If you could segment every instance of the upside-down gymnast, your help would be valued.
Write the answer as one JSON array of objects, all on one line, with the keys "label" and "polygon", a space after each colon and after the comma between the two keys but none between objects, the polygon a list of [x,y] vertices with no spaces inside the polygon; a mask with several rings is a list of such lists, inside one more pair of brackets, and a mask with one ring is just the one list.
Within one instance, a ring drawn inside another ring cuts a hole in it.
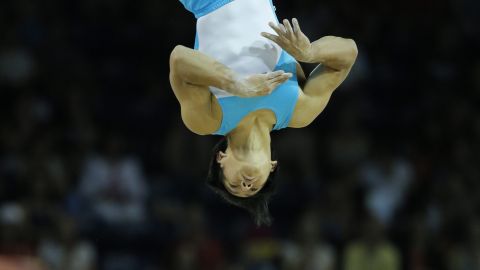
[{"label": "upside-down gymnast", "polygon": [[[179,0],[197,19],[195,47],[191,49],[180,45],[175,47],[170,56],[170,80],[173,91],[180,104],[182,120],[188,129],[199,135],[220,135],[224,136],[214,149],[207,184],[227,201],[250,212],[258,225],[271,224],[271,216],[268,209],[268,202],[274,190],[277,161],[272,161],[270,143],[270,131],[286,128],[302,128],[307,126],[323,111],[334,91],[348,75],[356,59],[358,52],[354,40],[331,36],[325,36],[312,43],[301,30],[297,19],[278,21],[272,0]],[[319,64],[306,80],[299,62]],[[303,89],[299,86],[299,81],[305,81]]]}]

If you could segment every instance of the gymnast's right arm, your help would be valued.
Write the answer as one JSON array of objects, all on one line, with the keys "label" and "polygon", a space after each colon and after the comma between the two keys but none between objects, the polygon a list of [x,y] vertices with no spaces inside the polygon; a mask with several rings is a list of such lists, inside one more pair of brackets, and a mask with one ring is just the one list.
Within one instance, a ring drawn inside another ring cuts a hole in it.
[{"label": "gymnast's right arm", "polygon": [[[281,71],[271,72],[264,74],[257,74],[246,77],[242,77],[238,74],[213,58],[198,51],[179,45],[172,51],[170,58],[170,79],[174,80],[173,76],[180,79],[183,83],[193,86],[205,87],[212,86],[226,91],[236,96],[249,97],[267,95],[273,91],[278,86],[290,78],[291,74]],[[187,95],[190,93],[176,93],[181,91],[174,92],[179,100],[187,97],[182,97],[182,95]]]},{"label": "gymnast's right arm", "polygon": [[221,89],[231,89],[234,82],[234,72],[214,59],[204,54],[186,47],[179,45],[173,49],[170,58],[170,64],[171,74],[173,73],[180,78],[184,83],[199,86],[212,86]]}]

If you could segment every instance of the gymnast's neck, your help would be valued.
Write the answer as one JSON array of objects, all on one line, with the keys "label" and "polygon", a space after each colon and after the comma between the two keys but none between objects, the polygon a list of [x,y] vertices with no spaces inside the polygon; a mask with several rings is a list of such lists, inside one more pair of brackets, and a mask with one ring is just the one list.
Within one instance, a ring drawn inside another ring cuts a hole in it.
[{"label": "gymnast's neck", "polygon": [[270,145],[271,141],[270,132],[271,132],[273,125],[270,121],[266,121],[263,119],[257,118],[253,118],[242,122],[231,132],[227,135],[228,145],[233,152],[239,157],[247,155],[253,152],[262,152],[270,157],[271,151]]}]

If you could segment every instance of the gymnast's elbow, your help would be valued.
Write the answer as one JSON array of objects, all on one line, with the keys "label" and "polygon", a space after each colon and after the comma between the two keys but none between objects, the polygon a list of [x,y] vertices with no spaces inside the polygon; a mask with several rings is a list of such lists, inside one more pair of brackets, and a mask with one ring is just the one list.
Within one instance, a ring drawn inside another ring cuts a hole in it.
[{"label": "gymnast's elbow", "polygon": [[187,53],[188,48],[184,46],[180,45],[177,45],[172,51],[170,55],[170,68],[173,69],[177,68],[183,64],[181,63],[184,63],[186,59]]},{"label": "gymnast's elbow", "polygon": [[336,56],[336,61],[332,63],[331,67],[339,71],[350,70],[354,64],[357,58],[358,54],[358,49],[356,43],[353,39],[342,39],[341,43],[337,43],[339,44],[339,48],[341,48],[338,52]]},{"label": "gymnast's elbow", "polygon": [[356,42],[352,39],[345,39],[347,49],[345,55],[345,61],[347,64],[347,65],[351,67],[355,62],[358,56],[358,48]]},{"label": "gymnast's elbow", "polygon": [[328,48],[330,49],[329,52],[325,53],[325,61],[322,63],[326,66],[332,69],[337,71],[341,71],[350,70],[354,64],[357,58],[358,54],[358,48],[356,42],[352,39],[330,36],[322,38],[322,39],[329,44]]}]

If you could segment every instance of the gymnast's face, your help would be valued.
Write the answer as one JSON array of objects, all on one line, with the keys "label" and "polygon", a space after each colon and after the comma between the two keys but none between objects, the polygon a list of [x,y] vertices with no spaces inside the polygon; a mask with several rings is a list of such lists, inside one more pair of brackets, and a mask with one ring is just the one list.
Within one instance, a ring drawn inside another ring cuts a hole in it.
[{"label": "gymnast's face", "polygon": [[270,173],[274,171],[278,161],[271,161],[270,157],[260,152],[254,152],[246,154],[244,157],[240,158],[227,148],[225,152],[220,151],[217,155],[217,161],[223,171],[225,188],[232,194],[239,197],[249,197],[254,195],[261,190],[266,183]]}]

